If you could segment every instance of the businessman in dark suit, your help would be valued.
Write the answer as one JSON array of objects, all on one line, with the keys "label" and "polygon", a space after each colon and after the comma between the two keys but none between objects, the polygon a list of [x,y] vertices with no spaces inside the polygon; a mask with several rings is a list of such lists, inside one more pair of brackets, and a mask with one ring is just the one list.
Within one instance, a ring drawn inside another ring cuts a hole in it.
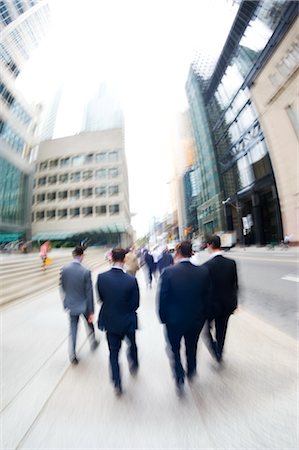
[{"label": "businessman in dark suit", "polygon": [[186,350],[187,366],[187,377],[191,381],[196,374],[196,356],[198,339],[206,319],[206,308],[210,300],[211,286],[209,273],[206,268],[193,265],[190,261],[192,254],[192,243],[189,241],[183,241],[178,246],[176,250],[176,265],[165,268],[161,275],[158,296],[159,314],[161,322],[166,325],[166,332],[171,352],[172,366],[175,378],[177,390],[180,395],[183,391],[185,372],[181,362],[180,351],[181,340],[184,336]]},{"label": "businessman in dark suit", "polygon": [[91,280],[91,272],[81,264],[84,256],[84,251],[82,247],[76,246],[72,253],[74,261],[64,266],[61,271],[60,276],[60,288],[63,299],[64,308],[69,312],[70,322],[70,333],[71,337],[70,348],[70,360],[72,364],[78,364],[78,359],[76,355],[76,349],[77,331],[79,316],[82,315],[85,321],[91,343],[91,349],[94,350],[98,347],[98,342],[95,337],[95,332],[93,324],[94,305],[92,281]]},{"label": "businessman in dark suit", "polygon": [[110,355],[110,363],[112,379],[115,389],[116,394],[120,395],[122,391],[121,377],[118,359],[122,341],[125,337],[129,346],[127,356],[128,354],[129,367],[131,374],[136,374],[138,367],[138,355],[135,334],[137,327],[137,315],[136,311],[139,306],[139,288],[136,278],[124,272],[124,262],[126,251],[121,248],[114,248],[112,251],[112,261],[113,265],[111,269],[98,275],[97,283],[97,287],[99,298],[102,304],[98,320],[98,327],[102,330],[106,330],[108,344]]},{"label": "businessman in dark suit", "polygon": [[[219,362],[221,362],[229,317],[237,307],[238,285],[238,280],[236,262],[223,256],[221,250],[221,241],[219,236],[213,234],[206,242],[208,250],[210,254],[210,259],[202,266],[208,268],[211,277],[212,285],[212,301],[209,308],[207,324],[204,335],[208,348],[213,357]],[[215,329],[215,339],[212,334],[213,326]]]}]

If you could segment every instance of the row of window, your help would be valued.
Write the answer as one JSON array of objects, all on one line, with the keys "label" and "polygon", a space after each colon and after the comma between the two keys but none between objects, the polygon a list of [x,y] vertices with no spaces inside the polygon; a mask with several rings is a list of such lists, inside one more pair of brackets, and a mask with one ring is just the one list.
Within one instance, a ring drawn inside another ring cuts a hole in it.
[{"label": "row of window", "polygon": [[8,108],[12,109],[11,110],[14,114],[24,125],[28,125],[30,123],[31,119],[30,115],[28,114],[20,104],[20,103],[15,100],[15,98],[11,92],[4,84],[5,83],[0,83],[0,92],[1,98]]},{"label": "row of window", "polygon": [[74,200],[78,200],[81,198],[88,198],[94,196],[99,197],[103,197],[110,196],[114,196],[119,194],[119,185],[113,185],[111,186],[101,186],[94,188],[89,187],[81,190],[80,189],[76,189],[68,191],[66,190],[57,192],[41,193],[33,196],[33,203],[39,203],[47,201],[49,202],[59,200],[65,200],[67,199],[72,201]]},{"label": "row of window", "polygon": [[118,161],[119,157],[119,150],[113,150],[111,151],[104,151],[94,154],[88,154],[72,156],[62,158],[58,159],[59,158],[48,160],[42,161],[39,165],[39,170],[53,169],[58,167],[81,166],[87,164],[109,161],[109,162]]},{"label": "row of window", "polygon": [[110,216],[114,215],[118,215],[120,211],[120,204],[114,204],[112,205],[105,205],[81,207],[73,208],[69,208],[47,210],[38,211],[32,214],[32,221],[40,221],[49,220],[64,219],[85,217],[100,216],[104,216],[109,213]]},{"label": "row of window", "polygon": [[299,40],[295,40],[284,56],[276,66],[276,72],[271,74],[269,78],[271,82],[274,87],[278,87],[284,82],[286,77],[292,72],[299,62]]},{"label": "row of window", "polygon": [[108,177],[110,179],[117,178],[120,173],[120,168],[102,168],[94,171],[92,170],[88,170],[81,172],[64,173],[59,175],[46,176],[38,178],[36,184],[36,180],[34,183],[34,186],[45,186],[46,184],[51,185],[56,184],[57,182],[61,183],[76,182],[85,181],[95,179],[95,180],[104,179]]}]

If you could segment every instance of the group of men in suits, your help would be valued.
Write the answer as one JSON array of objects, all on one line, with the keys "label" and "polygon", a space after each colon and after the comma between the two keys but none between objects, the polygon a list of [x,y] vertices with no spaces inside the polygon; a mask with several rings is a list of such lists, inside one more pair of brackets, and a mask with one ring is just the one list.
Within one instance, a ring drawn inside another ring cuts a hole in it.
[{"label": "group of men in suits", "polygon": [[[185,375],[191,382],[196,374],[196,357],[198,340],[205,323],[204,338],[213,357],[221,363],[226,332],[229,317],[237,307],[237,298],[238,284],[236,264],[234,260],[225,258],[220,250],[220,237],[215,235],[207,240],[207,246],[211,258],[202,266],[196,266],[189,260],[193,254],[191,241],[181,241],[176,250],[176,264],[165,268],[161,274],[157,291],[158,311],[161,322],[165,324],[167,339],[171,353],[171,361],[177,389],[180,395],[183,391]],[[122,341],[126,340],[128,344],[128,356],[129,368],[132,375],[136,374],[139,366],[135,332],[137,328],[137,312],[140,296],[138,283],[135,277],[126,273],[124,269],[126,250],[116,247],[112,252],[112,266],[110,270],[99,274],[96,285],[99,299],[102,304],[98,319],[98,328],[106,332],[109,350],[111,377],[117,396],[122,393],[121,376],[118,359]],[[73,252],[74,261],[62,269],[60,282],[64,297],[64,307],[69,311],[71,336],[70,357],[72,363],[77,365],[76,346],[77,327],[79,317],[82,313],[88,328],[92,351],[98,346],[92,324],[94,311],[91,276],[90,271],[81,265],[84,253],[82,247],[76,247]],[[180,352],[182,337],[185,343],[187,368],[185,372],[181,360]]]}]

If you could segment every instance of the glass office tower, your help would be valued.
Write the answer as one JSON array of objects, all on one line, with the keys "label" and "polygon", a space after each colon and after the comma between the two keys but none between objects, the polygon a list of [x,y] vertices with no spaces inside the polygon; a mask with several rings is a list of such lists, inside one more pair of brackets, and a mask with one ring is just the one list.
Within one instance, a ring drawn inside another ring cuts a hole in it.
[{"label": "glass office tower", "polygon": [[16,80],[24,65],[45,34],[49,21],[49,9],[47,1],[19,1],[0,1],[0,70],[1,74],[0,89],[0,242],[7,242],[23,238],[29,240],[31,233],[31,210],[33,175],[34,168],[30,161],[31,152],[36,144],[35,135],[39,110],[26,102],[21,93],[16,87]]},{"label": "glass office tower", "polygon": [[[208,80],[204,80],[197,74],[193,73],[200,90],[200,98],[204,100],[205,109],[208,119],[207,129],[211,136],[212,144],[207,156],[207,145],[201,145],[198,163],[205,173],[209,173],[205,167],[207,157],[217,173],[219,178],[219,193],[218,204],[210,213],[215,225],[212,231],[227,230],[237,230],[239,243],[264,245],[273,241],[279,241],[283,235],[278,197],[275,180],[267,145],[256,109],[251,98],[250,87],[259,69],[267,60],[298,14],[298,3],[280,0],[276,2],[258,2],[242,1],[235,20],[212,75]],[[216,227],[220,209],[224,212],[222,227]],[[217,175],[207,177],[208,183],[215,182]],[[195,112],[194,121],[202,121],[202,115],[196,117]],[[201,200],[200,211],[204,205]],[[190,109],[192,104],[189,93]],[[208,199],[213,199],[211,193]],[[208,231],[204,227],[203,232]]]}]

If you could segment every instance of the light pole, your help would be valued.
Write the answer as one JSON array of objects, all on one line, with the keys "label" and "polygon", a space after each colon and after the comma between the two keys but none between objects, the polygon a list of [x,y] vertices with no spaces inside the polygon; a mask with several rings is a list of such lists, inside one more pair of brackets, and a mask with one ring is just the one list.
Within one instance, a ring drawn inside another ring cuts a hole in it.
[{"label": "light pole", "polygon": [[[244,239],[243,228],[241,210],[242,212],[242,208],[237,197],[235,204],[232,202],[230,197],[229,196],[226,200],[222,201],[223,206],[224,204],[224,208],[225,218],[226,216],[226,210],[225,206],[228,204],[235,208],[237,212],[238,223],[240,235],[240,242],[243,247],[244,245]],[[242,227],[241,225],[242,223]]]}]

